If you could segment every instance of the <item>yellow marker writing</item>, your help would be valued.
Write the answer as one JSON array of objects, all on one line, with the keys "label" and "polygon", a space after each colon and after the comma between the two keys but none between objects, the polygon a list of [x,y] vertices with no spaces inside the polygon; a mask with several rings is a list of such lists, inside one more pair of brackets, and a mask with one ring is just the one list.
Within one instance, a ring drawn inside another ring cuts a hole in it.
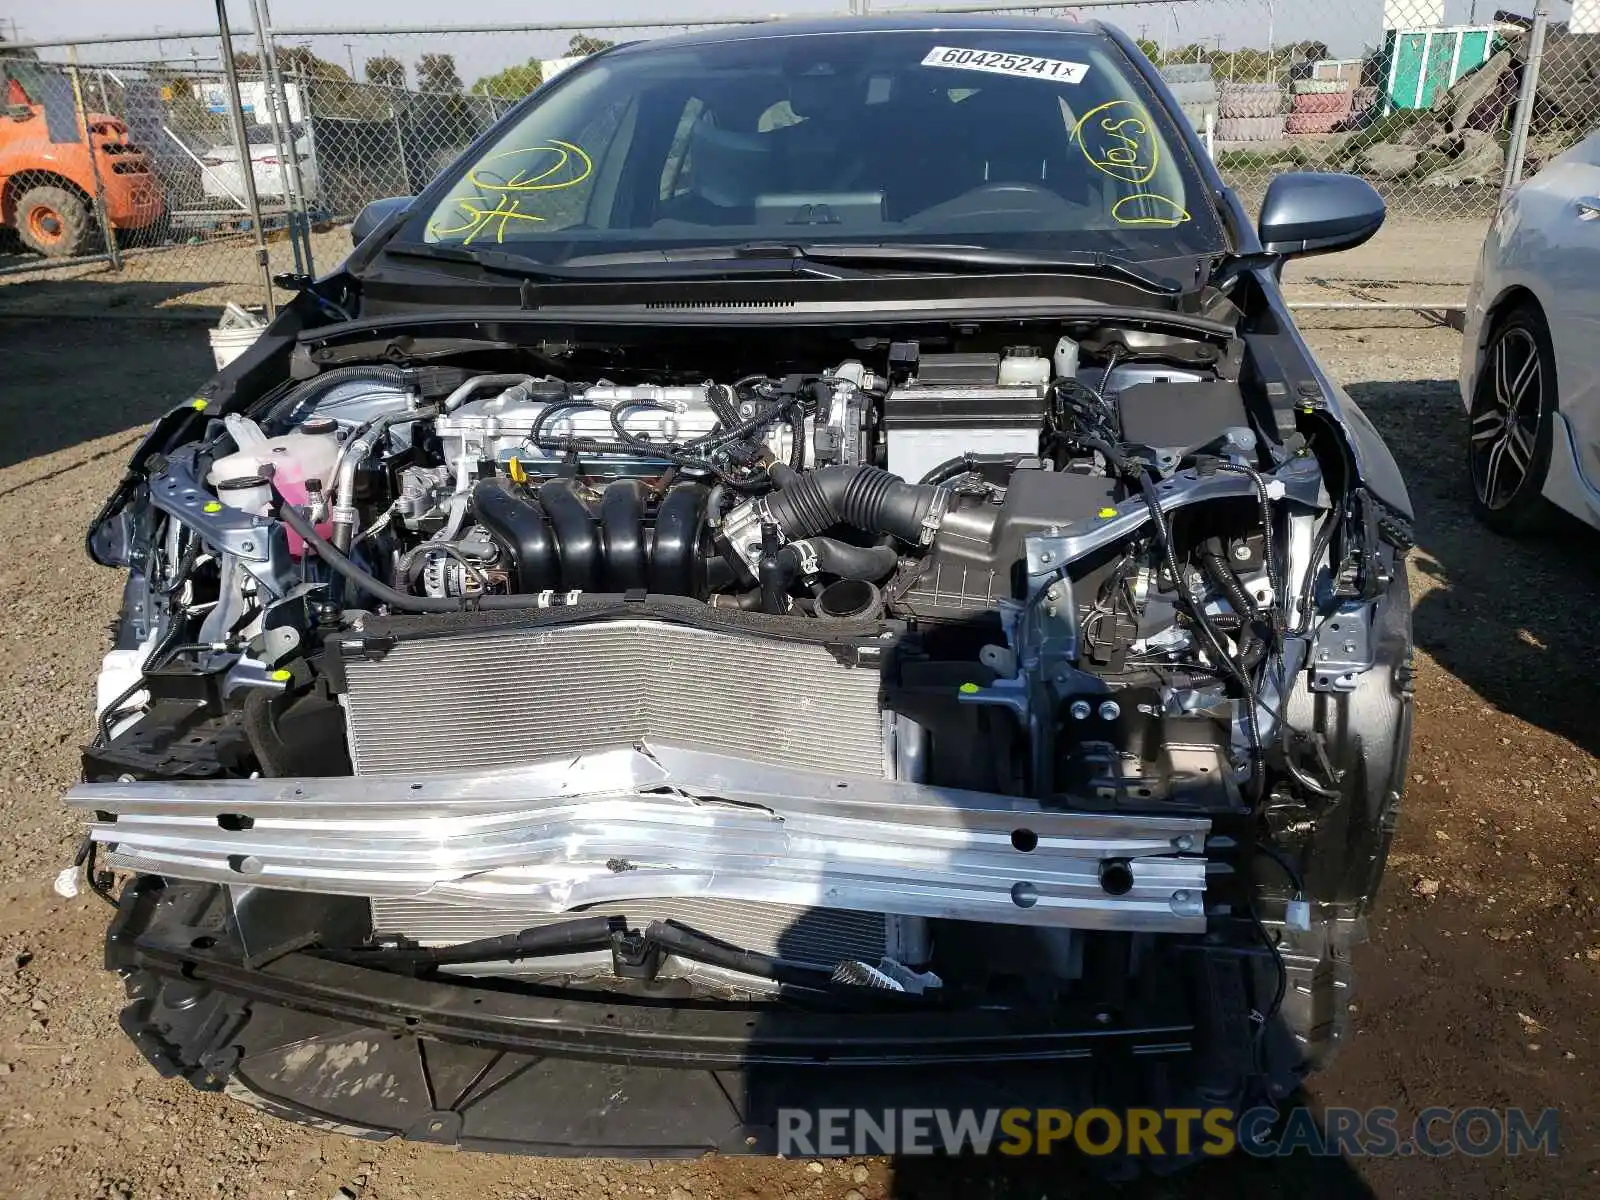
[{"label": "yellow marker writing", "polygon": [[970,682],[960,686],[960,692],[965,695],[976,695],[980,690],[979,685]]},{"label": "yellow marker writing", "polygon": [[270,677],[273,681],[280,682],[289,682],[292,678],[292,672],[286,669],[280,669],[272,671]]},{"label": "yellow marker writing", "polygon": [[189,406],[196,411],[204,411],[208,406],[208,401],[201,398],[193,398]]},{"label": "yellow marker writing", "polygon": [[1099,519],[1111,519],[1118,515],[1118,510],[1110,507],[1105,507],[1099,510],[1098,515]]},{"label": "yellow marker writing", "polygon": [[1119,225],[1172,228],[1192,220],[1191,214],[1177,201],[1169,197],[1151,193],[1141,193],[1123,198],[1113,205],[1111,212],[1113,218]]},{"label": "yellow marker writing", "polygon": [[203,505],[203,511],[208,514],[212,514],[222,511],[223,505],[216,501],[210,501]]},{"label": "yellow marker writing", "polygon": [[1090,164],[1105,174],[1121,181],[1142,186],[1154,177],[1159,165],[1160,142],[1152,135],[1153,124],[1147,109],[1133,101],[1119,100],[1109,102],[1089,111],[1072,131]]}]

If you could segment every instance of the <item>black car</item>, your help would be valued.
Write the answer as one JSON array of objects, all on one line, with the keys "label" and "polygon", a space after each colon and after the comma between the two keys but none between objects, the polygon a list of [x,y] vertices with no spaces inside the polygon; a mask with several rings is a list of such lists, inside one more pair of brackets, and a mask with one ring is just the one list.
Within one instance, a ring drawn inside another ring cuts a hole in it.
[{"label": "black car", "polygon": [[1378,887],[1404,784],[1412,708],[1408,493],[1373,427],[1307,351],[1278,289],[1284,259],[1359,245],[1385,217],[1369,186],[1338,174],[1279,177],[1254,229],[1152,66],[1117,29],[1044,19],[899,17],[762,25],[618,47],[567,71],[509,113],[421,196],[371,205],[346,265],[302,291],[251,350],[155,424],[88,536],[95,561],[127,570],[126,600],[74,806],[88,818],[87,874],[117,906],[106,953],[130,989],[122,1025],[155,1067],[308,1124],[485,1148],[647,1154],[780,1150],[778,1110],[1086,1103],[1244,1108],[1286,1097],[1347,1030],[1350,954]]}]

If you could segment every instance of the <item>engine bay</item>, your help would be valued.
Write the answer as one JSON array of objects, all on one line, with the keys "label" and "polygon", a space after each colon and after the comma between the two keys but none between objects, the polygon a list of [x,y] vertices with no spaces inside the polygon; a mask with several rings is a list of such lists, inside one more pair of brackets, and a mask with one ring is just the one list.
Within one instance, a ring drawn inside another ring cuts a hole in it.
[{"label": "engine bay", "polygon": [[[1268,755],[1285,743],[1282,714],[1309,649],[1301,634],[1332,595],[1330,503],[1317,458],[1248,393],[1237,342],[1098,324],[1025,331],[1034,341],[857,339],[858,357],[766,374],[699,379],[689,362],[585,372],[582,353],[544,354],[539,374],[475,354],[472,365],[348,363],[281,386],[252,407],[208,422],[206,438],[167,458],[151,492],[161,529],[147,585],[186,607],[189,619],[124,637],[102,676],[100,770],[147,776],[152,746],[127,737],[163,668],[220,676],[217,693],[238,698],[318,669],[318,652],[362,610],[394,615],[561,610],[665,597],[784,628],[890,629],[896,658],[884,699],[928,741],[925,781],[1097,805],[1140,807],[1175,800],[1222,809],[1264,789]],[[226,720],[199,738],[235,737],[237,750],[202,769],[226,773],[248,762],[248,740]],[[1349,672],[1312,678],[1312,688],[1348,687]],[[312,760],[342,762],[338,747],[321,747]],[[969,753],[974,736],[995,747],[994,756]]]}]

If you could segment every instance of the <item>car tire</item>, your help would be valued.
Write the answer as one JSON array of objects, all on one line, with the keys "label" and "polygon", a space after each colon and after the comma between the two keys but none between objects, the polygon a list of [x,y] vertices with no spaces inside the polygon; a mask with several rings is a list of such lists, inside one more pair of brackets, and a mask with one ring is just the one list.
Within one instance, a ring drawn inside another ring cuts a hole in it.
[{"label": "car tire", "polygon": [[1550,468],[1558,392],[1554,352],[1548,325],[1539,308],[1527,303],[1511,310],[1497,323],[1486,350],[1469,411],[1467,462],[1474,514],[1489,528],[1507,535],[1528,535],[1547,527],[1555,509],[1542,493]]},{"label": "car tire", "polygon": [[51,258],[63,258],[79,255],[87,249],[93,234],[93,222],[87,203],[74,192],[63,187],[44,185],[34,187],[23,193],[16,207],[16,229],[24,244],[36,252]]}]

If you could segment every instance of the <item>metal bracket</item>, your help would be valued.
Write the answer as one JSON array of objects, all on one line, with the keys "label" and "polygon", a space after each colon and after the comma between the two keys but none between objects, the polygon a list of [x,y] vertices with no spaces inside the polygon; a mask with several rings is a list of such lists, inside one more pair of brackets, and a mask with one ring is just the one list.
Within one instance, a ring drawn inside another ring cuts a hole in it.
[{"label": "metal bracket", "polygon": [[1373,667],[1371,627],[1372,605],[1360,602],[1344,603],[1318,627],[1312,646],[1310,689],[1315,692],[1353,692],[1357,686],[1357,677]]}]

